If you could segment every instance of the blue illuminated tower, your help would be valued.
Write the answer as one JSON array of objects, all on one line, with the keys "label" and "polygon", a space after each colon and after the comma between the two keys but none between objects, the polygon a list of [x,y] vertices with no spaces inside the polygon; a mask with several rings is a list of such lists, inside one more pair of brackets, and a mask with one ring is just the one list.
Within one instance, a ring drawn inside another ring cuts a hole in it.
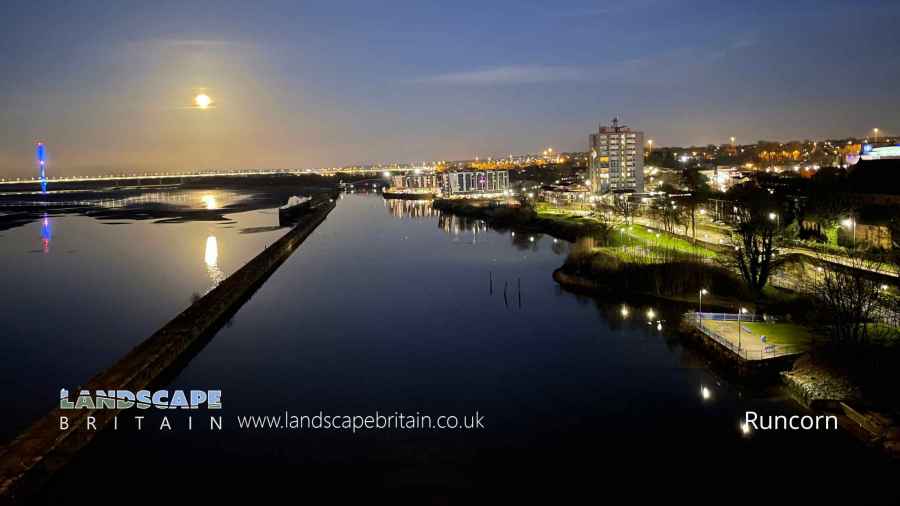
[{"label": "blue illuminated tower", "polygon": [[47,189],[46,170],[46,165],[45,148],[43,142],[38,142],[36,146],[36,151],[39,168],[39,175],[41,186],[41,191],[45,194]]}]

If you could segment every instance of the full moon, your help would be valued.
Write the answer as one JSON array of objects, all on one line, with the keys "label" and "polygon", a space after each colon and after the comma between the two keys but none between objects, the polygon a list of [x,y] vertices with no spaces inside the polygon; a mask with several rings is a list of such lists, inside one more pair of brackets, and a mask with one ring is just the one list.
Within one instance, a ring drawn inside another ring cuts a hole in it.
[{"label": "full moon", "polygon": [[208,95],[204,94],[198,94],[194,99],[196,106],[202,109],[208,108],[211,104],[212,100]]}]

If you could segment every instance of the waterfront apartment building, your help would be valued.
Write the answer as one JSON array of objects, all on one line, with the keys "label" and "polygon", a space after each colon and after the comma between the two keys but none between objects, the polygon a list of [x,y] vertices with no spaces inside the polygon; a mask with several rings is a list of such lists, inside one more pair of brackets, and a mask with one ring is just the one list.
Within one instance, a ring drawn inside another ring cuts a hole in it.
[{"label": "waterfront apartment building", "polygon": [[590,135],[590,164],[589,169],[592,192],[597,195],[612,192],[635,192],[639,193],[644,191],[644,175],[643,171],[644,157],[643,147],[644,139],[644,132],[633,130],[624,125],[619,125],[618,118],[614,118],[610,126],[600,126],[598,132]]},{"label": "waterfront apartment building", "polygon": [[396,175],[391,177],[391,185],[393,189],[400,190],[424,190],[436,191],[439,183],[439,179],[437,175],[433,174],[409,174],[405,175]]},{"label": "waterfront apartment building", "polygon": [[445,197],[454,196],[475,196],[489,194],[503,194],[509,189],[509,173],[505,170],[486,170],[484,171],[467,171],[447,172],[440,174],[440,190]]}]

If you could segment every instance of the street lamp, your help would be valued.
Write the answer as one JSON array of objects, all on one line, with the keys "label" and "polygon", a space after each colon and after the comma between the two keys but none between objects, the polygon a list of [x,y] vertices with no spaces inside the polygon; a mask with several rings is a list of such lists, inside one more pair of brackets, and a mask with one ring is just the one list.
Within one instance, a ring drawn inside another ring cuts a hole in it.
[{"label": "street lamp", "polygon": [[846,218],[848,219],[843,220],[842,224],[846,227],[852,229],[852,245],[855,246],[855,242],[856,221],[851,217]]},{"label": "street lamp", "polygon": [[654,140],[650,139],[648,140],[649,152],[650,153],[652,153],[652,149],[653,141]]},{"label": "street lamp", "polygon": [[877,128],[873,128],[875,141],[877,143],[878,141],[879,129]]},{"label": "street lamp", "polygon": [[746,314],[748,311],[745,307],[740,307],[738,315],[738,328],[739,348],[739,352],[742,348],[741,339],[741,333],[742,329],[741,328],[742,314]]},{"label": "street lamp", "polygon": [[701,315],[701,321],[702,319],[702,296],[708,294],[708,290],[704,288],[699,290],[699,312]]}]

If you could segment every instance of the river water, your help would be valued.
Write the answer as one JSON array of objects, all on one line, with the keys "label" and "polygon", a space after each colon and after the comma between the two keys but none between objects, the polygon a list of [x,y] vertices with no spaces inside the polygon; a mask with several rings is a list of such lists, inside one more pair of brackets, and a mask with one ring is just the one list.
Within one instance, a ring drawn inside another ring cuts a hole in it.
[{"label": "river water", "polygon": [[[149,413],[142,431],[125,421],[119,431],[105,433],[52,483],[43,500],[56,503],[86,484],[96,485],[101,501],[136,493],[147,499],[259,497],[361,496],[504,501],[581,493],[591,500],[612,500],[623,492],[634,502],[657,499],[712,503],[772,500],[894,502],[898,493],[890,481],[896,470],[841,432],[741,432],[738,425],[745,411],[790,415],[805,412],[777,389],[745,387],[724,378],[698,353],[684,347],[673,331],[681,306],[627,298],[602,302],[561,290],[550,275],[563,261],[571,245],[547,236],[492,230],[479,223],[439,215],[420,203],[383,200],[379,195],[344,195],[328,218],[167,386],[172,389],[222,389],[223,430],[209,430],[207,411],[198,412],[189,431],[184,413],[171,416],[172,430],[159,430],[160,413]],[[19,398],[12,414],[3,416],[8,434],[52,405],[61,385],[73,386],[126,351],[208,288],[215,275],[207,260],[208,237],[217,238],[216,268],[227,274],[284,231],[240,234],[240,229],[264,226],[272,211],[255,211],[232,218],[236,223],[126,224],[115,226],[80,217],[55,218],[49,255],[43,253],[40,222],[2,233],[2,262],[16,266],[7,278],[2,303],[7,312],[2,352],[20,357],[3,372],[3,405]],[[484,428],[447,430],[240,429],[237,416],[285,414],[374,415],[482,416]],[[662,325],[648,325],[645,313],[652,308]]]}]

